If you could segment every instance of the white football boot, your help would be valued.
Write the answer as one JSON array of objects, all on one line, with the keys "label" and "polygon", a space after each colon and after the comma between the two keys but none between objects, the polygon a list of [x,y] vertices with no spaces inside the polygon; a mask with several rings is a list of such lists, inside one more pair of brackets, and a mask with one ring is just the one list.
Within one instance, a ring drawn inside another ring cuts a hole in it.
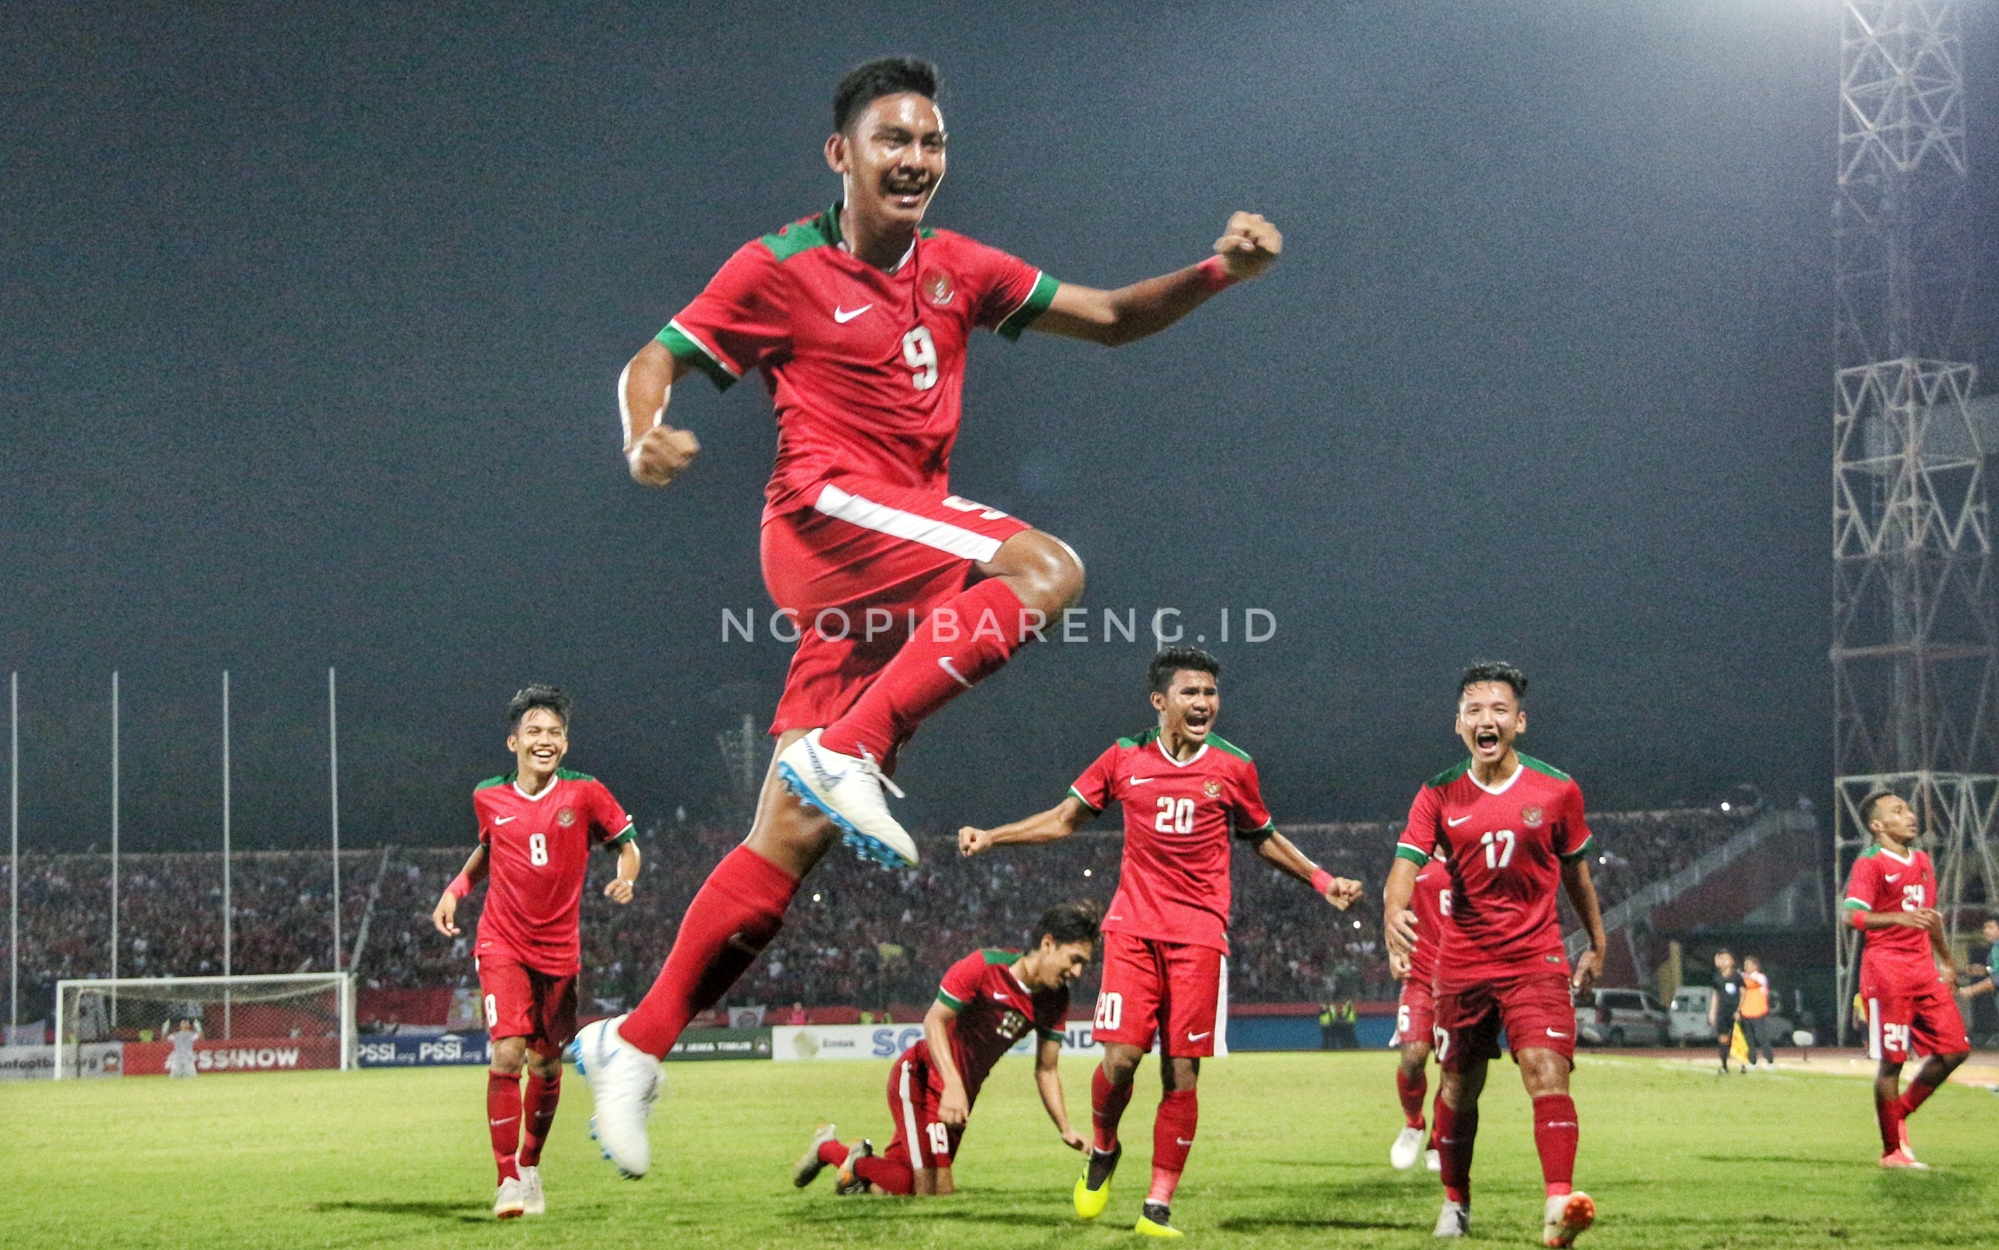
[{"label": "white football boot", "polygon": [[1425,1163],[1427,1171],[1434,1173],[1441,1173],[1441,1160],[1440,1151],[1436,1149],[1427,1149],[1424,1153]]},{"label": "white football boot", "polygon": [[1390,1157],[1392,1166],[1397,1170],[1408,1170],[1414,1167],[1423,1154],[1424,1128],[1405,1126],[1400,1132],[1392,1145]]},{"label": "white football boot", "polygon": [[518,1167],[524,1215],[542,1215],[546,1213],[546,1201],[545,1194],[537,1165],[522,1165]]},{"label": "white football boot", "polygon": [[830,1122],[818,1125],[805,1151],[794,1168],[793,1182],[796,1187],[803,1188],[811,1184],[826,1165],[820,1158],[820,1147],[826,1143],[837,1140],[836,1126]]},{"label": "white football boot", "polygon": [[498,1188],[493,1211],[495,1219],[503,1220],[517,1218],[524,1214],[524,1201],[521,1183],[517,1178],[509,1177],[501,1182]]},{"label": "white football boot", "polygon": [[656,1059],[622,1039],[616,1027],[627,1016],[593,1022],[580,1031],[571,1047],[578,1071],[590,1086],[594,1107],[590,1132],[604,1154],[628,1180],[641,1178],[649,1168],[651,1151],[646,1122],[665,1078]]},{"label": "white football boot", "polygon": [[1546,1200],[1544,1211],[1544,1247],[1571,1247],[1579,1235],[1591,1227],[1596,1215],[1593,1201],[1588,1195],[1577,1191],[1567,1195],[1550,1196]]},{"label": "white football boot", "polygon": [[801,801],[827,815],[843,832],[843,841],[853,847],[861,859],[892,869],[916,867],[919,857],[914,840],[888,811],[884,791],[903,798],[903,792],[881,771],[873,757],[864,753],[859,759],[820,747],[821,730],[815,729],[783,751],[778,758],[778,771],[789,789]]},{"label": "white football boot", "polygon": [[1468,1235],[1469,1215],[1468,1203],[1463,1204],[1447,1199],[1443,1204],[1433,1235],[1440,1238],[1447,1237],[1460,1237]]}]

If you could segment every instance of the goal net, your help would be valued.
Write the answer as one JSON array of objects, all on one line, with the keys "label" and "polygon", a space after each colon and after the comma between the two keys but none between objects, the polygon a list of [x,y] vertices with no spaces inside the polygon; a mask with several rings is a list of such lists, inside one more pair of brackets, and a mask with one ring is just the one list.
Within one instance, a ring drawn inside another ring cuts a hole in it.
[{"label": "goal net", "polygon": [[355,1066],[354,986],[352,973],[62,980],[57,985],[55,1079],[118,1075],[192,1076],[218,1072],[348,1068]]}]

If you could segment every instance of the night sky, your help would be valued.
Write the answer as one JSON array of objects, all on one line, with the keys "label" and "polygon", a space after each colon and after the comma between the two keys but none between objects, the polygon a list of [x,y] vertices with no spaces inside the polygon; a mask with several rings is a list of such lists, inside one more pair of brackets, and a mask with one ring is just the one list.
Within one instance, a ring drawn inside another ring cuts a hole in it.
[{"label": "night sky", "polygon": [[[1087,561],[1093,639],[1104,609],[1178,607],[1224,660],[1222,732],[1255,754],[1279,821],[1384,818],[1459,751],[1449,730],[1456,670],[1475,656],[1510,657],[1534,679],[1527,749],[1574,773],[1599,808],[1714,801],[1745,780],[1784,800],[1828,792],[1831,238],[1839,21],[1834,2],[1041,5],[1030,19],[983,6],[582,6],[517,11],[9,5],[0,19],[0,453],[0,668],[21,670],[23,845],[78,850],[109,839],[109,673],[123,673],[126,847],[195,850],[219,839],[219,672],[233,672],[237,846],[305,846],[325,837],[325,667],[341,670],[344,835],[351,844],[470,841],[469,785],[507,767],[501,706],[528,679],[560,682],[579,699],[571,764],[603,777],[642,820],[715,810],[718,729],[773,710],[788,648],[721,640],[723,610],[767,612],[756,531],[775,435],[763,387],[680,386],[671,414],[705,444],[698,468],[661,494],[627,479],[612,387],[621,366],[743,241],[824,207],[838,191],[819,154],[838,75],[869,55],[909,51],[942,65],[952,169],[929,219],[1016,253],[1061,278],[1108,287],[1200,260],[1233,208],[1265,212],[1287,236],[1281,265],[1158,337],[1114,351],[1040,336],[975,344],[952,485],[1068,540]],[[1009,819],[1050,804],[1111,737],[1143,726],[1145,641],[1038,646],[929,724],[905,758],[906,816],[924,830]],[[1972,4],[1965,23],[1976,213],[1999,203],[1999,15]],[[1982,229],[1967,353],[1994,366],[1994,229]],[[1275,638],[1242,643],[1240,612],[1272,612]]]}]

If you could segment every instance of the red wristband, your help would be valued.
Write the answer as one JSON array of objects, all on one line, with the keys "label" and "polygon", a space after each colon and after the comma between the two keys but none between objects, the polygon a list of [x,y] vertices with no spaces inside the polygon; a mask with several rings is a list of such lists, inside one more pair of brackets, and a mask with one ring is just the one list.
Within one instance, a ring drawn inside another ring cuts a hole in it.
[{"label": "red wristband", "polygon": [[462,870],[451,882],[447,887],[446,892],[461,900],[471,893],[472,883]]},{"label": "red wristband", "polygon": [[1234,284],[1236,280],[1229,273],[1221,256],[1213,255],[1199,263],[1196,268],[1203,285],[1210,292],[1218,292]]},{"label": "red wristband", "polygon": [[1315,893],[1325,895],[1332,885],[1334,880],[1334,876],[1321,867],[1314,869],[1311,878],[1311,886]]}]

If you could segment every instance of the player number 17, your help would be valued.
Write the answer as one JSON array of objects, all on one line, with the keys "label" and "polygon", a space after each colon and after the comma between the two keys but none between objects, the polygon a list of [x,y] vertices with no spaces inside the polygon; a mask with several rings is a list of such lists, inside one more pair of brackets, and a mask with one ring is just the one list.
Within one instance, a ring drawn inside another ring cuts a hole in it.
[{"label": "player number 17", "polygon": [[1506,829],[1497,831],[1488,831],[1483,835],[1481,842],[1487,867],[1493,869],[1505,868],[1509,865],[1515,850],[1516,836],[1513,830]]}]

